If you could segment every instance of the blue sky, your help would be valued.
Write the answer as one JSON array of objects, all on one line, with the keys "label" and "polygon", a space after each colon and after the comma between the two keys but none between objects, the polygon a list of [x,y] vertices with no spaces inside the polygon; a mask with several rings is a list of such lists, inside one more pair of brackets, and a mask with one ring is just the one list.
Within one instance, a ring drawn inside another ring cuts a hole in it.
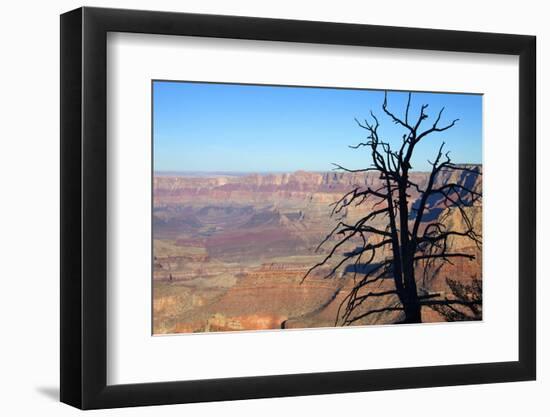
[{"label": "blue sky", "polygon": [[[154,109],[153,113],[154,171],[217,171],[254,172],[327,171],[333,169],[332,162],[351,169],[366,168],[372,163],[367,149],[354,150],[347,147],[366,139],[366,131],[358,127],[353,118],[363,120],[372,110],[380,121],[379,136],[397,147],[404,132],[403,128],[394,124],[382,111],[384,92],[377,90],[364,90],[179,82],[153,81]],[[414,170],[429,170],[428,159],[432,160],[442,141],[446,143],[445,149],[449,151],[452,161],[458,163],[482,163],[482,95],[413,93],[409,120],[417,118],[421,104],[429,104],[427,111],[430,117],[422,123],[424,128],[430,127],[441,107],[445,108],[440,124],[446,124],[456,118],[460,119],[455,126],[447,131],[430,135],[417,146],[412,162]],[[407,92],[388,92],[388,107],[395,115],[404,116]]]}]

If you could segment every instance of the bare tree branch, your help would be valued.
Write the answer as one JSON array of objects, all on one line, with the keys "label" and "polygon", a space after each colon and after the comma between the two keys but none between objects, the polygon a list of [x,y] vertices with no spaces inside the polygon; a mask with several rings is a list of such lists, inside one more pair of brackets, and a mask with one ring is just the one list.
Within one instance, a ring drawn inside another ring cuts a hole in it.
[{"label": "bare tree branch", "polygon": [[[449,317],[458,317],[457,304],[471,308],[473,318],[481,298],[461,300],[460,295],[466,291],[449,280],[455,299],[442,298],[441,293],[427,294],[418,292],[415,270],[418,265],[424,265],[424,282],[428,271],[452,263],[453,258],[462,258],[469,261],[476,259],[476,254],[452,248],[453,238],[469,239],[480,248],[482,235],[475,228],[471,213],[465,209],[478,203],[482,197],[479,187],[456,181],[441,184],[445,174],[454,170],[477,176],[482,174],[479,168],[453,164],[442,142],[433,161],[426,185],[422,188],[411,179],[409,172],[416,145],[429,135],[446,131],[455,126],[459,118],[441,126],[445,106],[439,110],[431,127],[419,133],[419,128],[428,117],[428,104],[422,104],[416,122],[410,122],[411,92],[408,96],[403,119],[389,109],[387,91],[382,106],[384,115],[405,130],[398,151],[393,150],[389,142],[381,139],[379,132],[380,121],[371,110],[369,120],[355,121],[359,127],[367,131],[367,138],[349,148],[370,152],[371,166],[361,169],[350,169],[335,163],[335,169],[350,173],[377,173],[382,185],[378,187],[356,186],[332,204],[331,216],[341,216],[336,226],[318,245],[317,250],[331,241],[331,248],[324,258],[307,271],[302,282],[317,268],[328,265],[329,271],[323,278],[333,277],[341,267],[352,265],[353,287],[338,307],[336,322],[349,325],[374,314],[389,311],[404,311],[404,322],[421,322],[421,306],[445,310]],[[350,206],[356,207],[369,202],[372,210],[354,223],[345,220]],[[365,309],[371,299],[386,300],[386,296],[398,301],[382,308]],[[391,278],[393,289],[371,289],[370,285],[381,284],[385,278]],[[426,222],[426,213],[431,213],[436,202],[439,212],[436,221]],[[452,214],[457,212],[463,224],[462,230],[448,220]],[[409,199],[415,192],[419,197],[409,205]],[[392,254],[380,263],[381,256],[387,256]],[[355,249],[345,251],[355,243]],[[382,219],[386,226],[379,226]],[[467,287],[470,294],[476,292]]]}]

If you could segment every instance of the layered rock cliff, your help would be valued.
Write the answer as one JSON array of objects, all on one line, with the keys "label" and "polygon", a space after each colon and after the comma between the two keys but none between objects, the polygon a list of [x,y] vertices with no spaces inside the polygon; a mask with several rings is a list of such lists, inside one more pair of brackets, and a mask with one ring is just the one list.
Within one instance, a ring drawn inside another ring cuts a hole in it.
[{"label": "layered rock cliff", "polygon": [[[154,326],[157,333],[333,326],[339,306],[352,287],[353,268],[343,268],[341,273],[332,279],[322,279],[322,269],[302,283],[306,271],[326,254],[328,249],[314,251],[319,243],[335,225],[336,219],[330,217],[331,205],[354,187],[380,188],[382,182],[376,173],[297,172],[276,174],[189,176],[155,176],[153,185],[154,204],[153,215],[154,253]],[[447,279],[451,277],[467,284],[474,278],[481,279],[481,251],[466,237],[453,237],[450,241],[454,249],[466,251],[475,255],[475,261],[459,260],[444,264],[427,274],[418,274],[421,291],[451,294]],[[471,164],[468,169],[441,172],[434,187],[456,184],[482,192],[481,166]],[[446,207],[442,196],[435,195],[428,200],[425,223],[439,219]],[[470,195],[463,193],[462,197],[468,205],[465,209],[480,234],[482,229],[481,201],[469,206]],[[373,210],[374,200],[343,211],[340,216],[350,221],[362,217]],[[390,323],[398,320],[398,314],[379,314],[357,324]],[[459,228],[464,226],[457,210],[445,211],[444,220],[449,227]],[[426,188],[430,173],[413,172],[410,179],[421,189]],[[429,308],[423,314],[426,321],[443,321],[444,317]],[[409,206],[414,209],[420,196],[416,188],[412,186],[409,190]],[[372,306],[394,302],[390,299],[379,298]],[[388,280],[380,288],[392,287]],[[390,255],[381,251],[381,258]],[[354,250],[352,245],[342,250]]]}]

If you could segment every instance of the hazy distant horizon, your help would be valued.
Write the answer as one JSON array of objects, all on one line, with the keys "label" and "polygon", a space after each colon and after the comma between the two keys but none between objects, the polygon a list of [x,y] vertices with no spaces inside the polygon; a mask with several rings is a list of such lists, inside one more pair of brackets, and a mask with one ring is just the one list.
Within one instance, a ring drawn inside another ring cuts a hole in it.
[{"label": "hazy distant horizon", "polygon": [[[261,175],[284,174],[294,174],[299,172],[320,174],[329,173],[347,173],[346,171],[340,170],[317,170],[295,169],[296,170],[274,171],[209,171],[205,170],[201,171],[191,170],[157,170],[153,171],[153,176],[206,176],[210,175],[223,176],[223,175],[232,176]],[[482,163],[462,163],[458,162],[454,165],[463,166],[482,166]],[[428,170],[413,170],[409,172],[416,173],[414,172],[424,173],[431,172]],[[374,171],[370,171],[368,172],[377,173]]]}]

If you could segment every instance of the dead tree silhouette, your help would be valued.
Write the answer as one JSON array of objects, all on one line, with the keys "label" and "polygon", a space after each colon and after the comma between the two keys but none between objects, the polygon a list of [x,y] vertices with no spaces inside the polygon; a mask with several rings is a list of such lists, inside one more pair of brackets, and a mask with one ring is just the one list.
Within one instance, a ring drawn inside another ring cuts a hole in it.
[{"label": "dead tree silhouette", "polygon": [[[368,149],[372,158],[372,165],[363,169],[349,169],[335,163],[336,170],[351,173],[376,173],[382,185],[375,188],[363,185],[356,186],[333,204],[331,217],[336,217],[337,224],[319,245],[317,251],[331,242],[332,246],[322,261],[311,267],[303,278],[302,282],[315,270],[325,265],[330,271],[323,277],[328,278],[335,277],[337,271],[354,264],[354,286],[341,303],[336,319],[336,324],[349,325],[374,314],[395,311],[403,312],[403,323],[418,323],[422,321],[422,306],[429,306],[442,311],[442,307],[473,302],[456,298],[443,300],[441,294],[422,294],[417,287],[416,273],[418,265],[426,271],[443,263],[451,264],[455,258],[475,259],[475,255],[466,251],[458,251],[451,248],[450,239],[457,237],[470,239],[479,249],[481,244],[481,235],[474,230],[473,222],[466,208],[482,198],[481,192],[464,183],[454,182],[440,183],[437,178],[450,171],[462,171],[476,176],[481,175],[480,171],[467,166],[452,164],[448,151],[444,154],[445,141],[440,145],[433,161],[428,161],[432,168],[424,188],[413,181],[410,175],[412,168],[411,162],[416,146],[431,135],[451,129],[458,121],[458,118],[443,126],[439,126],[445,107],[440,110],[431,126],[421,129],[429,117],[426,112],[428,104],[421,105],[417,119],[410,122],[411,93],[409,93],[404,115],[401,119],[388,108],[387,91],[381,108],[388,119],[403,128],[404,133],[395,149],[379,137],[379,120],[371,110],[371,120],[356,121],[359,127],[367,131],[367,140],[349,147],[353,149]],[[344,213],[351,207],[367,203],[374,203],[372,211],[355,222],[347,222]],[[394,295],[397,301],[385,306],[365,311],[365,301],[384,296]],[[441,202],[444,211],[435,219],[427,219],[430,201],[435,198]],[[461,230],[449,226],[445,220],[453,210],[458,212],[464,226]],[[388,277],[393,280],[393,289],[380,291],[373,290],[371,285]],[[355,244],[357,249],[343,253],[345,245]],[[419,196],[416,201],[410,201],[410,190],[417,192]],[[383,260],[379,260],[381,251],[392,254]],[[367,269],[357,273],[359,265],[368,265]],[[382,217],[385,227],[376,227]]]}]

